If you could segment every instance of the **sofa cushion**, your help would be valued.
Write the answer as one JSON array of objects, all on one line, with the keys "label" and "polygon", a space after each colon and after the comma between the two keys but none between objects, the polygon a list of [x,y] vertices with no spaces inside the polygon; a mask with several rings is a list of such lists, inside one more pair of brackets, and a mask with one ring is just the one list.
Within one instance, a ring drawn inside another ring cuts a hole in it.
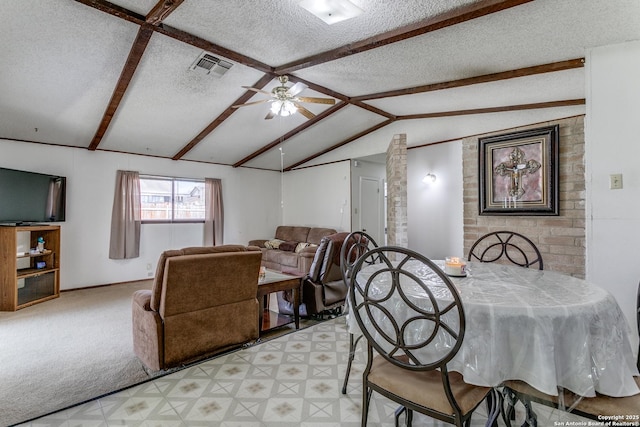
[{"label": "sofa cushion", "polygon": [[309,278],[313,281],[318,281],[319,276],[325,256],[325,254],[331,241],[331,239],[323,238],[320,243],[317,249],[312,263],[308,274]]},{"label": "sofa cushion", "polygon": [[287,267],[292,268],[297,268],[298,266],[299,255],[293,252],[286,252],[280,251],[279,256],[279,262],[281,266],[281,268]]},{"label": "sofa cushion", "polygon": [[281,243],[279,247],[280,250],[283,251],[290,252],[294,252],[298,243],[299,242],[293,241],[286,241],[282,243]]},{"label": "sofa cushion", "polygon": [[284,241],[289,241],[306,242],[310,229],[309,227],[295,226],[278,226],[275,234],[275,238],[280,239]]},{"label": "sofa cushion", "polygon": [[279,263],[281,251],[277,250],[274,250],[268,249],[263,251],[262,261],[268,262]]},{"label": "sofa cushion", "polygon": [[335,229],[327,228],[311,228],[309,232],[306,240],[298,240],[301,241],[305,241],[314,244],[319,245],[323,237],[337,233]]},{"label": "sofa cushion", "polygon": [[305,248],[310,246],[311,244],[307,242],[301,242],[296,245],[295,252],[298,253],[302,252]]},{"label": "sofa cushion", "polygon": [[272,239],[265,242],[265,247],[269,249],[279,249],[280,243],[281,245],[284,241],[280,239]]}]

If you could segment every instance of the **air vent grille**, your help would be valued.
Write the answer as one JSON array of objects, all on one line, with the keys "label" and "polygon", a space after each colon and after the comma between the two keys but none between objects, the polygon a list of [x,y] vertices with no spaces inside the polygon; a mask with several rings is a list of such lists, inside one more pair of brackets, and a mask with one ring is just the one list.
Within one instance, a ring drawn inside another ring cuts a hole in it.
[{"label": "air vent grille", "polygon": [[191,67],[191,70],[197,71],[206,74],[211,74],[215,75],[219,77],[223,76],[233,65],[233,64],[227,61],[218,58],[210,54],[203,52],[196,60]]}]

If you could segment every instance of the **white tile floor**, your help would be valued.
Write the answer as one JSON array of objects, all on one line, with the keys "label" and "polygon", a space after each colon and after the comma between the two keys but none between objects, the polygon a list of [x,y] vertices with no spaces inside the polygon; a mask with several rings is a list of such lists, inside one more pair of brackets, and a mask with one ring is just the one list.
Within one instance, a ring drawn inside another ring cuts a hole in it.
[{"label": "white tile floor", "polygon": [[[341,393],[348,352],[348,336],[343,318],[337,318],[288,335],[198,364],[111,395],[55,413],[21,425],[34,427],[47,426],[84,426],[89,427],[120,426],[164,426],[287,427],[318,427],[359,426],[362,397],[360,375],[364,366],[365,355],[361,344],[353,367],[347,395]],[[393,426],[396,404],[374,393],[369,415],[369,427]],[[581,420],[576,417],[539,408],[539,426],[554,425],[554,421]],[[447,425],[416,414],[414,421],[415,427]],[[472,426],[483,426],[486,421],[485,408],[482,404],[474,414]]]}]

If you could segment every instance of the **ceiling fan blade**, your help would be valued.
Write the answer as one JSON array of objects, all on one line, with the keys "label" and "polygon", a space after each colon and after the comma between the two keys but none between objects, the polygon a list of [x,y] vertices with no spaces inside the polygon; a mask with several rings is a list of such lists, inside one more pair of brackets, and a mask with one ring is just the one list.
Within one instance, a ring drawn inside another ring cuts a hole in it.
[{"label": "ceiling fan blade", "polygon": [[272,93],[267,91],[251,87],[247,86],[241,86],[242,88],[260,93],[262,93],[271,96],[272,94]]},{"label": "ceiling fan blade", "polygon": [[230,108],[236,108],[253,105],[271,101],[270,99],[265,99],[263,100],[249,102],[242,104],[234,105]]},{"label": "ceiling fan blade", "polygon": [[305,83],[298,82],[288,89],[287,92],[290,96],[295,96],[300,93],[308,87]]},{"label": "ceiling fan blade", "polygon": [[335,104],[335,99],[331,98],[308,97],[307,97],[297,97],[297,101],[301,102],[314,103],[327,104],[331,104],[331,105]]},{"label": "ceiling fan blade", "polygon": [[269,120],[273,118],[274,116],[275,118],[275,113],[273,113],[270,109],[267,115],[266,115],[264,119],[267,120]]},{"label": "ceiling fan blade", "polygon": [[315,117],[315,114],[305,108],[299,104],[294,102],[294,104],[300,113],[306,117],[307,119],[311,119]]}]

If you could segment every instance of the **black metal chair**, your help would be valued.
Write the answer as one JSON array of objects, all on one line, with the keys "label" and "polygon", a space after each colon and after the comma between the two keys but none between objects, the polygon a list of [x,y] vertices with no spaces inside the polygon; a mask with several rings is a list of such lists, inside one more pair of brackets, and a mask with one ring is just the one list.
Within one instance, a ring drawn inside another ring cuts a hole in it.
[{"label": "black metal chair", "polygon": [[480,262],[499,262],[506,260],[519,266],[528,268],[538,263],[539,270],[543,270],[543,260],[540,252],[536,246],[530,239],[519,233],[511,231],[497,231],[486,234],[478,239],[472,246],[469,252],[468,261],[476,260]]},{"label": "black metal chair", "polygon": [[[469,250],[468,261],[491,262],[497,262],[502,263],[509,262],[518,266],[528,268],[537,265],[539,270],[543,270],[544,266],[542,257],[540,252],[536,245],[527,237],[517,232],[503,230],[494,232],[487,233],[476,240]],[[510,424],[510,420],[515,419],[515,414],[514,407],[518,400],[521,400],[525,406],[527,413],[532,413],[531,402],[527,399],[518,399],[514,393],[509,391],[507,388],[503,388],[503,394],[507,404],[507,408],[503,410],[503,401],[500,402],[502,417],[506,424]]]},{"label": "black metal chair", "polygon": [[[374,391],[402,405],[407,410],[406,423],[411,426],[413,410],[458,426],[469,426],[473,412],[493,389],[486,387],[480,387],[465,383],[460,373],[448,371],[447,366],[461,347],[465,331],[465,315],[459,294],[452,282],[431,260],[411,250],[397,247],[379,247],[367,252],[355,262],[349,278],[349,291],[350,309],[367,341],[367,363],[363,376],[362,426],[366,426],[370,399]],[[367,266],[365,259],[378,258],[382,265]],[[437,286],[430,288],[422,278],[437,282]]]},{"label": "black metal chair", "polygon": [[[356,231],[351,233],[346,237],[341,249],[340,259],[341,271],[344,283],[348,285],[352,269],[356,261],[363,255],[371,249],[379,247],[372,237],[363,231]],[[355,355],[355,349],[362,336],[361,334],[356,335],[350,332],[349,335],[349,357],[341,394],[346,394],[351,368]],[[363,260],[367,266],[380,261],[373,258]]]},{"label": "black metal chair", "polygon": [[[524,426],[528,425],[533,427],[537,426],[537,417],[531,406],[531,402],[536,402],[554,408],[562,408],[567,411],[592,420],[601,421],[603,416],[629,415],[637,416],[640,408],[640,394],[627,397],[611,397],[597,394],[594,398],[586,398],[576,395],[570,391],[564,390],[557,396],[548,395],[541,392],[522,381],[507,381],[504,385],[503,392],[507,406],[503,419],[510,425],[515,404],[519,400],[524,403],[526,410]],[[640,341],[640,282],[637,293],[637,318],[638,336]],[[640,344],[639,342],[637,367],[640,371]],[[640,376],[634,379],[640,389]]]}]

